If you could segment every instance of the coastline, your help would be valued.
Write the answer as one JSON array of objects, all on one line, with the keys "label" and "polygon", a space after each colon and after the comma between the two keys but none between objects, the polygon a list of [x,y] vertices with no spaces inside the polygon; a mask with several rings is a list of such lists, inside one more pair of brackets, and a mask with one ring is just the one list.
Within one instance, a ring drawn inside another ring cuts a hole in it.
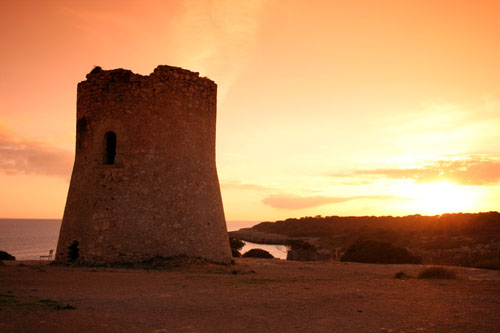
[{"label": "coastline", "polygon": [[[36,219],[6,218],[0,218],[0,250],[5,251],[13,255],[19,260],[38,260],[40,255],[47,255],[50,249],[56,250],[60,227],[62,219]],[[250,227],[260,222],[254,221],[226,221],[228,231],[231,231],[246,227]]]}]

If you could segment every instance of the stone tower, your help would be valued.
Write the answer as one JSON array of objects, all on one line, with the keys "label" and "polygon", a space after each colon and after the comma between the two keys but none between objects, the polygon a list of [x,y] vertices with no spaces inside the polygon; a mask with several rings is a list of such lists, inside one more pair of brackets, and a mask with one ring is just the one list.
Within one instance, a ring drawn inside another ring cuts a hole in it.
[{"label": "stone tower", "polygon": [[216,105],[217,86],[214,82],[195,73],[175,67],[159,66],[147,77],[123,69],[102,70],[98,67],[88,74],[86,80],[78,84],[76,156],[56,254],[56,262],[67,263],[99,264],[125,262],[138,262],[159,256],[166,257],[185,255],[226,263],[230,262],[231,256],[215,161]]}]

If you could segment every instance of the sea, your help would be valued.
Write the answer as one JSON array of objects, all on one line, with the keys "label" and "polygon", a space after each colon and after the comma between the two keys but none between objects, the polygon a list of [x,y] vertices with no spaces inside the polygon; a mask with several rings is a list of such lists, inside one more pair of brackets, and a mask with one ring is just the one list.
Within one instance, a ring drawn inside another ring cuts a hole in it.
[{"label": "sea", "polygon": [[[5,251],[16,257],[17,260],[37,260],[43,255],[48,255],[50,249],[56,250],[61,223],[61,219],[0,219],[0,250]],[[254,248],[261,248],[271,253],[275,258],[286,259],[287,247],[280,245],[246,243],[240,252],[243,253]],[[252,221],[227,221],[227,225],[228,231],[232,231],[251,227],[260,222]]]}]

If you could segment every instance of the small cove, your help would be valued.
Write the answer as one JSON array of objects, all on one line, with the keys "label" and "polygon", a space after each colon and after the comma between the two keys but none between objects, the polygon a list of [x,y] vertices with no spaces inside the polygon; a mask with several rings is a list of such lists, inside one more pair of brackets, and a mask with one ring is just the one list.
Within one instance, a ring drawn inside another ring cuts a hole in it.
[{"label": "small cove", "polygon": [[[0,250],[5,251],[16,257],[17,260],[38,260],[41,255],[47,255],[50,249],[56,250],[57,243],[61,221],[60,219],[0,219]],[[245,247],[239,252],[244,253],[249,250],[255,248],[260,248],[265,250],[272,254],[275,258],[286,259],[287,250],[284,245],[258,244],[249,242],[245,242]],[[250,221],[227,221],[227,227],[229,231],[235,230],[245,227],[250,227],[258,223]]]}]

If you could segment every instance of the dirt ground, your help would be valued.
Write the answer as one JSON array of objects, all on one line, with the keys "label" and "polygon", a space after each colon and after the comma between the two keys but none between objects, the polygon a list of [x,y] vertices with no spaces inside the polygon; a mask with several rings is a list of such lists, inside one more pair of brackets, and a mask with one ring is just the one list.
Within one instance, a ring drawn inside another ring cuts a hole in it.
[{"label": "dirt ground", "polygon": [[412,265],[376,265],[334,262],[322,263],[289,262],[276,259],[242,259],[231,266],[203,265],[184,265],[178,268],[157,270],[77,267],[41,265],[37,262],[6,262],[6,266],[0,266],[0,332],[219,332],[232,331],[257,332],[500,332],[500,271],[457,268],[458,280],[395,279],[393,274],[402,271],[415,277],[424,266]]}]

